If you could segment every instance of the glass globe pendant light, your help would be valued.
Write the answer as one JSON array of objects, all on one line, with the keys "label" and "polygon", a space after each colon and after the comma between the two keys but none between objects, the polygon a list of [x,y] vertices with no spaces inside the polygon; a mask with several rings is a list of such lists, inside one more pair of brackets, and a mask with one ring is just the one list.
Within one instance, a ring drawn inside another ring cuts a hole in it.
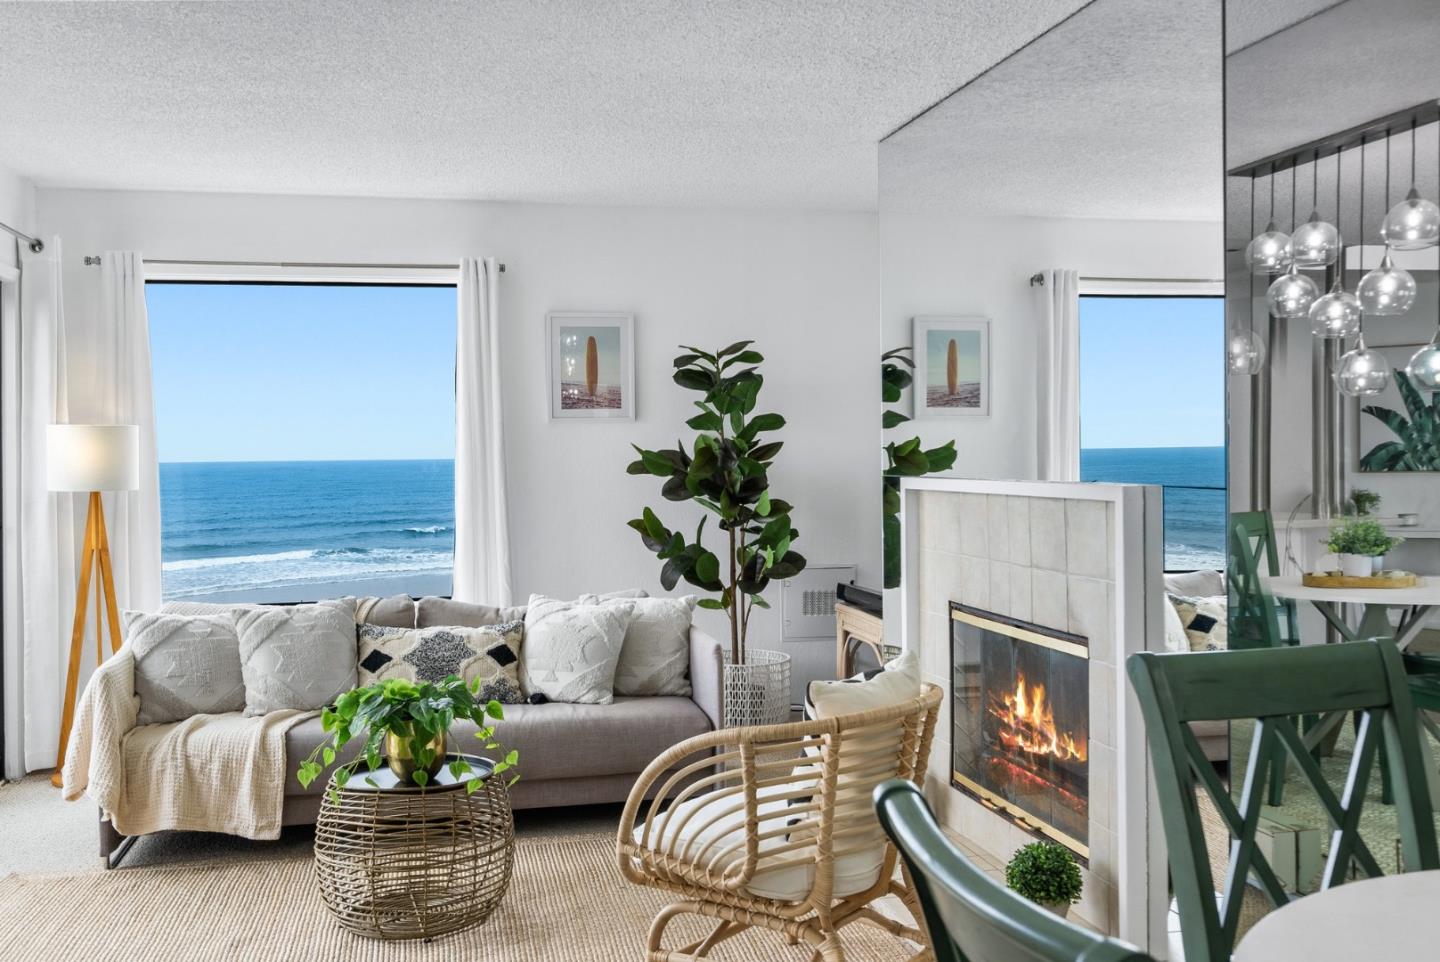
[{"label": "glass globe pendant light", "polygon": [[[1397,316],[1406,313],[1415,300],[1417,288],[1413,278],[1405,269],[1394,267],[1388,245],[1379,266],[1367,273],[1358,284],[1356,292],[1363,314],[1378,316]],[[1387,165],[1385,183],[1387,204],[1389,197],[1389,130],[1386,134],[1386,149]],[[1361,209],[1362,239],[1364,230],[1363,188],[1364,182],[1363,151],[1364,145],[1362,140],[1362,161],[1361,178],[1362,192]]]},{"label": "glass globe pendant light", "polygon": [[1328,293],[1316,299],[1309,310],[1312,335],[1325,338],[1347,338],[1354,335],[1359,329],[1362,312],[1358,298],[1345,291],[1338,275]]},{"label": "glass globe pendant light", "polygon": [[[1290,264],[1290,237],[1280,230],[1274,219],[1274,172],[1272,168],[1270,187],[1270,215],[1265,229],[1248,243],[1245,252],[1245,260],[1250,271],[1257,274],[1274,273],[1285,270]],[[1252,176],[1251,183],[1251,206],[1253,227],[1255,184]]]},{"label": "glass globe pendant light", "polygon": [[1264,339],[1252,329],[1238,328],[1232,330],[1227,340],[1227,369],[1232,375],[1251,376],[1258,374],[1263,369],[1266,356],[1266,347]]},{"label": "glass globe pendant light", "polygon": [[1267,292],[1267,301],[1271,311],[1277,318],[1293,318],[1307,316],[1319,293],[1316,284],[1307,276],[1298,272],[1297,268],[1293,262],[1288,272],[1275,280],[1270,286]]},{"label": "glass globe pendant light", "polygon": [[[1360,326],[1362,313],[1358,299],[1343,289],[1344,262],[1335,270],[1335,279],[1329,292],[1313,301],[1309,313],[1312,335],[1324,338],[1347,338],[1356,334]],[[1337,148],[1336,155],[1336,219],[1338,223],[1341,206],[1341,154]],[[1336,229],[1336,250],[1337,258],[1343,251],[1343,245],[1339,241],[1340,234]]]},{"label": "glass globe pendant light", "polygon": [[1341,238],[1338,229],[1333,225],[1320,219],[1318,208],[1318,148],[1312,160],[1312,210],[1307,221],[1293,229],[1290,240],[1290,252],[1293,263],[1300,268],[1322,268],[1335,263],[1341,248]]},{"label": "glass globe pendant light", "polygon": [[1351,397],[1371,397],[1381,393],[1389,386],[1392,376],[1391,367],[1382,354],[1366,347],[1363,330],[1359,332],[1356,347],[1341,357],[1334,375],[1338,389],[1344,394]]},{"label": "glass globe pendant light", "polygon": [[1397,316],[1406,313],[1414,303],[1417,293],[1416,282],[1409,272],[1393,265],[1388,246],[1380,264],[1364,276],[1357,287],[1357,295],[1363,312],[1368,315],[1383,316]]},{"label": "glass globe pendant light", "polygon": [[1419,349],[1408,362],[1406,372],[1417,389],[1431,392],[1440,391],[1440,327],[1428,344]]},{"label": "glass globe pendant light", "polygon": [[1412,186],[1405,199],[1390,209],[1382,223],[1381,234],[1389,248],[1403,251],[1426,249],[1440,244],[1440,206],[1420,195],[1415,184],[1415,149],[1416,131],[1415,122],[1412,118],[1411,141],[1411,176]]},{"label": "glass globe pendant light", "polygon": [[[1440,321],[1437,321],[1437,329],[1428,344],[1424,345],[1412,356],[1407,365],[1406,372],[1410,379],[1418,390],[1434,392],[1440,391]],[[1437,317],[1440,317],[1440,287],[1437,287]]]}]

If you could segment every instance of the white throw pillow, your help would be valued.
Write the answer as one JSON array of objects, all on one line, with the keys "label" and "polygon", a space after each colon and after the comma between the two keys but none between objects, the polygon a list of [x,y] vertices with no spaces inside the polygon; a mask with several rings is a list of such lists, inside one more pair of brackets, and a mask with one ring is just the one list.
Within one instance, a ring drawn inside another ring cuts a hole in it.
[{"label": "white throw pillow", "polygon": [[1191,597],[1211,597],[1224,595],[1226,591],[1224,576],[1219,570],[1201,569],[1194,571],[1163,574],[1163,579],[1166,592],[1170,594]]},{"label": "white throw pillow", "polygon": [[177,722],[193,715],[238,712],[245,708],[245,688],[234,619],[222,615],[188,616],[125,611],[123,617],[125,642],[134,656],[134,686],[138,701],[137,726]]},{"label": "white throw pillow", "polygon": [[525,610],[525,638],[521,655],[521,685],[526,697],[539,693],[554,702],[605,704],[612,703],[615,674],[628,625],[633,612],[633,601],[614,600],[599,604],[563,601],[532,594]]},{"label": "white throw pillow", "polygon": [[812,681],[807,689],[806,702],[806,714],[808,718],[821,719],[894,706],[918,697],[922,693],[918,652],[913,648],[908,648],[880,670],[860,674],[848,679],[828,681]]},{"label": "white throw pillow", "polygon": [[263,607],[237,611],[234,615],[245,684],[245,714],[253,716],[284,709],[315,710],[331,705],[338,696],[355,687],[357,672],[357,646],[354,602],[324,601],[319,603],[281,607]]},{"label": "white throw pillow", "polygon": [[[679,598],[640,598],[632,600],[632,618],[626,631],[616,670],[613,687],[614,694],[621,696],[688,696],[693,693],[689,677],[689,633],[697,596],[690,595]],[[581,595],[580,604],[615,603],[614,598],[600,595]]]},{"label": "white throw pillow", "polygon": [[1175,596],[1167,593],[1163,610],[1164,614],[1164,632],[1165,650],[1171,652],[1187,652],[1191,650],[1184,624],[1177,609]]}]

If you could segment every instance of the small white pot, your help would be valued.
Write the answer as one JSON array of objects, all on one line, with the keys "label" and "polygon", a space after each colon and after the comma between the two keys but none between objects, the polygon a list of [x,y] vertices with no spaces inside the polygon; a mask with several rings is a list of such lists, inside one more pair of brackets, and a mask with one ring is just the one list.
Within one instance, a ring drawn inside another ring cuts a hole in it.
[{"label": "small white pot", "polygon": [[1372,574],[1379,575],[1384,569],[1387,556],[1383,555],[1372,557]]},{"label": "small white pot", "polygon": [[1071,903],[1067,902],[1038,902],[1042,907],[1061,918],[1067,918],[1071,908]]},{"label": "small white pot", "polygon": [[1371,556],[1350,554],[1338,554],[1342,574],[1348,577],[1370,577],[1374,571],[1374,562]]}]

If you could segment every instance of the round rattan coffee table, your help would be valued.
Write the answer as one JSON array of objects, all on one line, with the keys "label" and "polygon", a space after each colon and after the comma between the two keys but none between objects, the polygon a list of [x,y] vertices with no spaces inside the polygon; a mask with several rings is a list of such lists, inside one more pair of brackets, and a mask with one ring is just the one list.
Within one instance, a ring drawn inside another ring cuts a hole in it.
[{"label": "round rattan coffee table", "polygon": [[[323,900],[342,927],[362,936],[388,940],[427,939],[482,923],[497,906],[508,886],[513,860],[513,818],[504,778],[490,776],[472,795],[444,769],[428,787],[403,784],[386,768],[370,772],[356,770],[346,787],[324,793],[316,825],[315,868]],[[476,772],[489,772],[491,763],[483,759],[465,756]]]}]

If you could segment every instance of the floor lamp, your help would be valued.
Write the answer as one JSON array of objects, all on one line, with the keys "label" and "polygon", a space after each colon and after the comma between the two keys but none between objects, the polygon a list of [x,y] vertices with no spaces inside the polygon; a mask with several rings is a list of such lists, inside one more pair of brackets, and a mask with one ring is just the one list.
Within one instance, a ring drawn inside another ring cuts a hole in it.
[{"label": "floor lamp", "polygon": [[127,425],[56,424],[47,429],[47,469],[49,490],[60,492],[89,492],[88,504],[65,689],[56,768],[51,780],[57,788],[63,783],[61,773],[74,714],[92,576],[96,606],[97,666],[105,659],[104,628],[108,623],[112,654],[122,643],[110,554],[101,491],[131,491],[139,488],[139,427]]}]

